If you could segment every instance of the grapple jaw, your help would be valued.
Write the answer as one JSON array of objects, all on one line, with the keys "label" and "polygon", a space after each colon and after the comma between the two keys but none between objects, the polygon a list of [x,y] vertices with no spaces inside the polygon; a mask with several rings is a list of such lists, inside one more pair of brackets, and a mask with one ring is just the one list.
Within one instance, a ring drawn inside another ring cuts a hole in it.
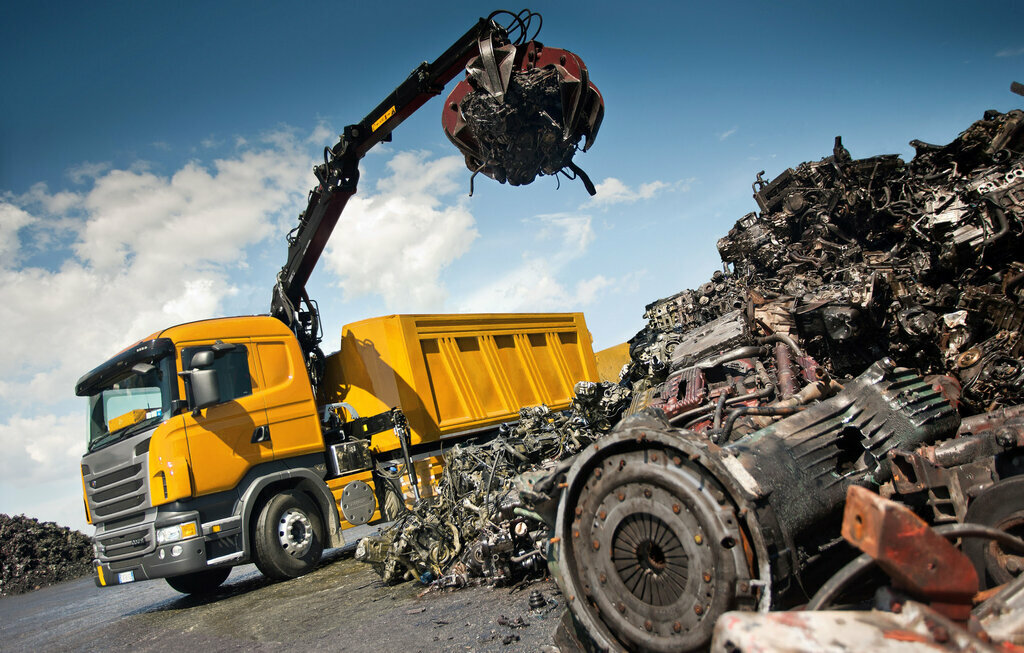
[{"label": "grapple jaw", "polygon": [[474,174],[480,172],[500,182],[518,186],[530,183],[539,175],[554,175],[562,171],[569,177],[580,177],[592,195],[595,191],[588,177],[571,161],[577,150],[587,151],[594,142],[604,115],[603,97],[589,78],[586,66],[578,56],[566,50],[547,47],[535,40],[520,45],[499,41],[491,34],[479,40],[480,54],[469,61],[466,67],[466,79],[460,82],[446,100],[442,120],[444,132],[465,156],[467,166]]}]

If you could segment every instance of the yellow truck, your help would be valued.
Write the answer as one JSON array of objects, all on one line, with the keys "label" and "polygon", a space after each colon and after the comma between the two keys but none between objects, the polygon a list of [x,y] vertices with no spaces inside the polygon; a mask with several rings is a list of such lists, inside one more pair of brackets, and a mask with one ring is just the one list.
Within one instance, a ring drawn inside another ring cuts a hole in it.
[{"label": "yellow truck", "polygon": [[[89,445],[81,467],[87,516],[94,526],[96,581],[101,587],[161,577],[186,594],[207,591],[225,581],[231,566],[253,561],[264,574],[277,579],[299,576],[315,566],[324,548],[342,545],[344,528],[394,516],[408,500],[432,492],[444,448],[464,439],[485,437],[501,423],[515,419],[521,406],[545,403],[555,410],[569,406],[575,381],[597,379],[590,337],[581,314],[397,315],[361,321],[344,328],[338,353],[325,357],[320,347],[322,332],[317,304],[309,298],[305,286],[349,198],[356,192],[361,158],[462,70],[488,81],[471,92],[502,98],[511,76],[551,61],[562,92],[564,130],[561,134],[569,161],[532,161],[550,175],[566,166],[585,179],[570,157],[583,135],[591,144],[603,117],[603,102],[577,56],[526,39],[528,13],[496,12],[476,24],[433,62],[422,64],[358,124],[348,126],[313,171],[317,179],[296,227],[288,236],[288,257],[275,282],[269,315],[214,319],[170,327],[139,341],[79,379],[75,393],[89,400]],[[460,82],[444,113],[452,119],[471,85]],[[459,148],[472,146],[470,132],[449,120]],[[488,166],[472,168],[504,181],[501,161],[488,159]],[[492,20],[506,14],[514,19],[508,29]]]},{"label": "yellow truck", "polygon": [[[339,351],[326,359],[325,376],[315,397],[296,337],[280,320],[267,316],[224,318],[178,325],[148,336],[82,377],[75,390],[89,399],[89,451],[81,461],[87,514],[95,528],[97,583],[102,586],[163,577],[176,589],[192,593],[213,589],[227,577],[231,566],[252,561],[269,577],[296,577],[316,565],[323,548],[343,545],[343,528],[388,518],[411,497],[432,494],[444,449],[468,437],[484,437],[501,423],[516,419],[520,406],[544,403],[557,410],[568,406],[577,380],[596,380],[595,360],[583,316],[574,314],[399,315],[364,320],[344,328]],[[204,399],[215,388],[216,401],[207,405]],[[391,492],[390,514],[384,508]]]}]

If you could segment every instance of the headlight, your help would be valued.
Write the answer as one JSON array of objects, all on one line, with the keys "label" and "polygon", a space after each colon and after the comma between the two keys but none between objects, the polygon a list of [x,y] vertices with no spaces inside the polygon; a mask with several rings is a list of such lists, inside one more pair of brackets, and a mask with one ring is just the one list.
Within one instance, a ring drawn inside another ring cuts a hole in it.
[{"label": "headlight", "polygon": [[189,522],[181,524],[157,529],[157,544],[165,544],[178,541],[186,538],[193,537],[197,534],[197,527],[195,522]]}]

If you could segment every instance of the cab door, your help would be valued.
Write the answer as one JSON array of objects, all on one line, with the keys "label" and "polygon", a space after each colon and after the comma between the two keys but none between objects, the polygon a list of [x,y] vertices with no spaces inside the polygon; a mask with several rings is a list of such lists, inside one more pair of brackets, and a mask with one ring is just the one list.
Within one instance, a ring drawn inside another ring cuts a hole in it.
[{"label": "cab door", "polygon": [[[221,403],[202,410],[197,416],[187,411],[183,414],[196,496],[234,489],[248,470],[259,464],[273,460],[272,434],[269,429],[263,392],[254,349],[248,339],[228,343],[235,346],[228,350],[216,352],[213,368],[217,372]],[[213,348],[210,344],[195,344],[185,343],[178,350],[180,369],[191,370],[191,358],[195,353]]]}]

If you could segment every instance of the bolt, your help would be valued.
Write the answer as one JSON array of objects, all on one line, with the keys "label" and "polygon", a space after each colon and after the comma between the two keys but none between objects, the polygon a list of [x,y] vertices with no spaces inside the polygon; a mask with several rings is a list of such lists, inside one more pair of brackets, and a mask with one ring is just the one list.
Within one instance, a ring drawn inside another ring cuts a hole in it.
[{"label": "bolt", "polygon": [[624,614],[626,610],[626,607],[624,603],[621,602],[617,604],[617,608],[620,613]]},{"label": "bolt", "polygon": [[675,514],[679,514],[681,510],[681,508],[679,504],[673,504],[672,509]]},{"label": "bolt", "polygon": [[644,625],[644,626],[647,631],[651,631],[653,628],[653,623],[649,620],[645,620]]},{"label": "bolt", "polygon": [[567,60],[565,55],[561,55],[559,59],[559,63],[564,66]]},{"label": "bolt", "polygon": [[1000,429],[995,432],[995,442],[1000,446],[1004,446],[1009,447],[1017,444],[1017,435],[1009,429]]},{"label": "bolt", "polygon": [[703,539],[702,535],[698,534],[697,533],[694,537],[694,539],[695,543],[699,545],[703,543]]},{"label": "bolt", "polygon": [[603,572],[599,574],[599,581],[603,584],[607,582],[607,578],[606,576]]},{"label": "bolt", "polygon": [[619,492],[617,496],[618,500],[621,502],[625,500],[625,496],[623,492]]},{"label": "bolt", "polygon": [[673,631],[677,633],[681,632],[682,628],[681,622],[677,621],[673,623]]},{"label": "bolt", "polygon": [[653,453],[651,457],[651,461],[653,462],[657,462],[658,458],[658,455],[655,453]]},{"label": "bolt", "polygon": [[644,493],[645,498],[646,498],[650,499],[652,496],[652,492],[649,488],[645,488]]},{"label": "bolt", "polygon": [[574,530],[573,533],[574,538],[579,538],[580,534],[578,530]]},{"label": "bolt", "polygon": [[592,543],[593,549],[596,551],[600,549],[600,544],[599,540],[595,539],[594,539]]},{"label": "bolt", "polygon": [[618,467],[618,470],[621,471],[624,467],[626,464],[626,463],[624,459],[620,459]]},{"label": "bolt", "polygon": [[681,466],[682,464],[682,459],[677,456],[672,458],[673,463],[677,466]]},{"label": "bolt", "polygon": [[712,579],[712,575],[708,572],[703,573],[703,578],[704,582],[706,582],[710,583]]},{"label": "bolt", "polygon": [[601,510],[598,514],[599,517],[602,521],[606,519],[607,515],[607,513],[603,510]]},{"label": "bolt", "polygon": [[694,611],[698,616],[702,615],[704,610],[702,606],[698,604],[694,606]]},{"label": "bolt", "polygon": [[574,511],[576,516],[581,516],[583,510],[581,506],[577,506]]},{"label": "bolt", "polygon": [[598,469],[595,469],[594,473],[597,478],[601,478],[602,474],[602,470],[600,468],[596,468]]}]

